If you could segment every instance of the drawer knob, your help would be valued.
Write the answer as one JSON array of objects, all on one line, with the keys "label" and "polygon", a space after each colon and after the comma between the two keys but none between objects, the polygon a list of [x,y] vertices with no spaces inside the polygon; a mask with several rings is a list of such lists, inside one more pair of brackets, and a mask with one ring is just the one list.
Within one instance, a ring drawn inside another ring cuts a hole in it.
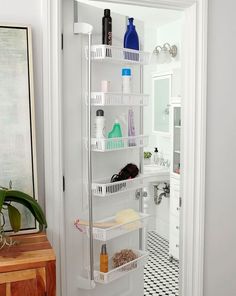
[{"label": "drawer knob", "polygon": [[176,226],[176,229],[179,230],[179,226]]},{"label": "drawer knob", "polygon": [[176,244],[176,248],[179,248],[179,246],[180,245]]}]

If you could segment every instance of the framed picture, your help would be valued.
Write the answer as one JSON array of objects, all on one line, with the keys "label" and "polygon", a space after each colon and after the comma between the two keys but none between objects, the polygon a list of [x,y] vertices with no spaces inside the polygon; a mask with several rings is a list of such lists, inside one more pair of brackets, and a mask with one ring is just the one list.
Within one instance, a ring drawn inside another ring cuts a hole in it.
[{"label": "framed picture", "polygon": [[[9,25],[0,24],[0,185],[23,191],[38,199],[37,180],[36,146],[35,135],[34,91],[33,82],[32,45],[31,29],[29,26]],[[37,223],[28,210],[24,207],[17,204],[16,206],[22,214],[22,231],[35,231],[37,228]],[[8,219],[5,220],[5,229],[11,230]],[[8,217],[7,212],[5,217]]]}]

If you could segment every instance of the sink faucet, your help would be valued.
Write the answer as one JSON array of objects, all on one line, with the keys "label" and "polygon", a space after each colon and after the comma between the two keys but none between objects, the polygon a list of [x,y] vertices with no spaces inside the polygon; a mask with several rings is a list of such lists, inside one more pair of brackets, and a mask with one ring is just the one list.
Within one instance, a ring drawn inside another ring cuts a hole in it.
[{"label": "sink faucet", "polygon": [[170,167],[170,161],[167,159],[161,159],[160,161],[160,165],[168,167]]}]

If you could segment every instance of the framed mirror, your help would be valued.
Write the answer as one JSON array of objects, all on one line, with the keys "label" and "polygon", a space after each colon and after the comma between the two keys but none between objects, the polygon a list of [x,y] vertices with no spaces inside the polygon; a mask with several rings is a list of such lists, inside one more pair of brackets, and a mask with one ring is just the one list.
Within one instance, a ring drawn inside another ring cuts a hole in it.
[{"label": "framed mirror", "polygon": [[153,132],[155,133],[159,133],[163,135],[168,136],[170,135],[169,124],[169,118],[171,90],[171,86],[172,74],[170,73],[164,73],[166,74],[162,74],[154,75],[152,78],[152,91],[153,113]]},{"label": "framed mirror", "polygon": [[[0,185],[6,187],[12,186],[12,188],[23,191],[38,199],[37,180],[36,149],[35,134],[34,99],[33,79],[32,46],[31,30],[29,26],[7,25],[0,24],[0,130],[1,134],[0,141]],[[36,221],[25,207],[21,207],[17,204],[16,206],[20,211],[22,215],[22,231],[33,231],[37,228]],[[5,225],[5,229],[11,231],[10,225],[6,218]],[[5,217],[8,217],[7,212]]]}]

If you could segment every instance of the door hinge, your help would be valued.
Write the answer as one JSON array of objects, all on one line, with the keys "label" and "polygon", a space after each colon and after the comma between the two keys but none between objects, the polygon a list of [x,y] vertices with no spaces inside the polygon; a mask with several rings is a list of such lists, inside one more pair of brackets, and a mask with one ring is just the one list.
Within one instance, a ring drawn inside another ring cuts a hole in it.
[{"label": "door hinge", "polygon": [[61,50],[65,49],[64,48],[64,36],[62,32],[61,37]]},{"label": "door hinge", "polygon": [[62,184],[63,188],[63,192],[65,192],[65,177],[63,175],[63,183]]},{"label": "door hinge", "polygon": [[182,206],[182,199],[183,198],[179,197],[179,208],[183,207]]}]

